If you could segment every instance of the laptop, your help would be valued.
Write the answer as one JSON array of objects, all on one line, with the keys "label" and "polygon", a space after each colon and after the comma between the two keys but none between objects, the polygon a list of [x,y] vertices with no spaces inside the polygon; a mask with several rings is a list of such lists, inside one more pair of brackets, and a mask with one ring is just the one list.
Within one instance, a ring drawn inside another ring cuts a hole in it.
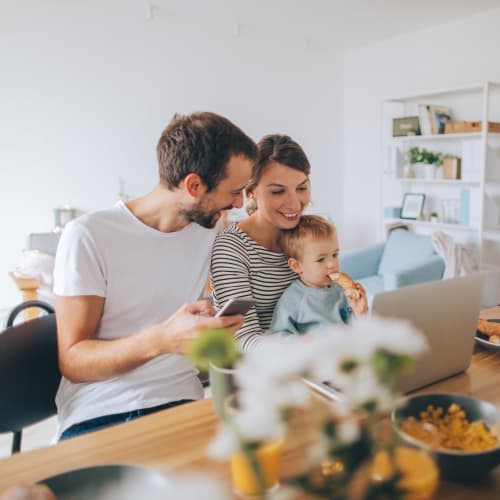
[{"label": "laptop", "polygon": [[[409,392],[438,381],[465,371],[470,364],[474,346],[476,327],[479,316],[483,281],[483,277],[479,272],[463,277],[437,281],[433,281],[401,288],[375,295],[372,302],[371,313],[384,317],[391,317],[409,321],[425,335],[429,348],[415,363],[413,370],[403,375],[398,382],[399,388],[402,392]],[[342,399],[341,393],[327,384],[305,380],[306,384],[317,392],[330,399]]]},{"label": "laptop", "polygon": [[390,317],[408,320],[425,335],[429,348],[415,363],[413,370],[400,378],[399,387],[402,392],[408,392],[462,372],[468,368],[471,360],[474,346],[476,327],[479,316],[483,282],[483,277],[479,272],[462,277],[428,282],[374,295],[371,312],[383,317]]}]

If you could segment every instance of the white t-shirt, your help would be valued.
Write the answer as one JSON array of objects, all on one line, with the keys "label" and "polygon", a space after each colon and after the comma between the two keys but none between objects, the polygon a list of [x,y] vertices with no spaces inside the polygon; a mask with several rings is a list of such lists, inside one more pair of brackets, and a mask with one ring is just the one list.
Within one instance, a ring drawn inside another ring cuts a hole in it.
[{"label": "white t-shirt", "polygon": [[[197,300],[201,295],[207,278],[211,249],[218,228],[207,229],[193,223],[176,232],[164,233],[147,226],[134,216],[121,201],[112,208],[83,216],[65,226],[57,251],[54,275],[54,293],[61,296],[94,295],[105,297],[103,316],[98,326],[96,339],[113,339],[127,336],[166,319],[185,302]],[[125,374],[108,380],[89,383],[73,383],[63,377],[56,398],[58,413],[58,435],[73,424],[100,416],[151,407],[182,399],[199,399],[203,397],[203,391],[195,369],[180,355],[165,354]]]}]

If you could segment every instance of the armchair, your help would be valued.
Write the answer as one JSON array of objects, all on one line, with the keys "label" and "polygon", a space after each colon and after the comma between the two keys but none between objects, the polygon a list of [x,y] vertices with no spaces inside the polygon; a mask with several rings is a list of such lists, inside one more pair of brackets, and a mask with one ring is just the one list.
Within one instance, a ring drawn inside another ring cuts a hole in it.
[{"label": "armchair", "polygon": [[423,282],[442,279],[445,266],[444,260],[435,252],[430,236],[421,235],[402,229],[397,229],[391,232],[386,242],[349,252],[340,257],[340,269],[362,284],[365,288],[369,299],[377,293]]}]

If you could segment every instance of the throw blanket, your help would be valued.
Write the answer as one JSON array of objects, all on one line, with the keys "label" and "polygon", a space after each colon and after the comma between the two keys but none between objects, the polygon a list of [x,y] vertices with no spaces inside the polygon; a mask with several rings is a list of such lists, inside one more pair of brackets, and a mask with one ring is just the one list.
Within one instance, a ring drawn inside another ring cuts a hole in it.
[{"label": "throw blanket", "polygon": [[437,253],[442,257],[445,262],[445,269],[443,279],[445,279],[467,275],[474,271],[474,265],[470,254],[464,245],[455,242],[452,237],[440,231],[439,231],[432,234],[432,243]]},{"label": "throw blanket", "polygon": [[52,289],[53,283],[53,272],[55,260],[54,256],[35,250],[25,250],[16,266],[14,273],[17,277],[24,278],[34,278],[38,283],[39,287],[37,291],[41,299],[51,303],[55,302]]}]

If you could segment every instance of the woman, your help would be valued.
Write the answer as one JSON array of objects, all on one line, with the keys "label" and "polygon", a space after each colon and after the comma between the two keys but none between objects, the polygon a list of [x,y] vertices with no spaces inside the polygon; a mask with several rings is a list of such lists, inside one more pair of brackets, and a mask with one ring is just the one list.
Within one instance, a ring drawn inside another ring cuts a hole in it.
[{"label": "woman", "polygon": [[290,269],[278,243],[279,230],[292,228],[296,226],[303,211],[310,202],[309,162],[301,147],[289,137],[285,135],[267,135],[258,144],[259,152],[246,193],[248,199],[247,208],[249,217],[229,227],[216,238],[213,249],[211,267],[211,280],[215,307],[220,308],[230,297],[251,298],[255,301],[255,305],[245,316],[245,321],[241,329],[236,332],[235,338],[240,350],[247,350],[255,347],[260,341],[265,330],[269,328],[275,306],[283,291],[298,277]]}]

